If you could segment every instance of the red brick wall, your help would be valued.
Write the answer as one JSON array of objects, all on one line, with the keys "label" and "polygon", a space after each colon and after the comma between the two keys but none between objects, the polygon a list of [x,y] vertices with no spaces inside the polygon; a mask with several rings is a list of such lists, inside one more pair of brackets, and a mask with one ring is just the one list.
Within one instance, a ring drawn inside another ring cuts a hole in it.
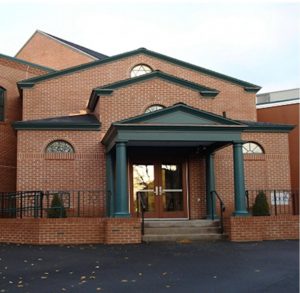
[{"label": "red brick wall", "polygon": [[140,219],[122,219],[100,218],[75,218],[53,219],[48,219],[0,219],[0,243],[13,243],[36,244],[90,244],[103,243],[112,244],[141,243],[141,232]]},{"label": "red brick wall", "polygon": [[87,55],[72,48],[62,44],[55,40],[39,32],[36,32],[18,53],[16,57],[37,64],[49,67],[55,69],[62,69],[73,66],[94,61],[95,59]]},{"label": "red brick wall", "polygon": [[141,220],[138,218],[111,218],[106,222],[105,233],[105,243],[110,244],[116,244],[141,243]]},{"label": "red brick wall", "polygon": [[[178,92],[173,91],[179,87],[167,82],[158,82],[163,88],[151,88],[147,86],[155,81],[149,81],[117,90],[112,96],[102,98],[107,102],[103,106],[105,112],[114,113],[114,117],[111,117],[107,120],[101,119],[106,125],[120,118],[141,114],[150,105],[154,103],[161,103],[166,106],[179,102],[185,102],[190,105],[196,107],[222,115],[223,111],[227,112],[227,116],[236,119],[256,120],[255,94],[244,91],[243,87],[238,86],[222,80],[209,76],[150,57],[143,55],[133,56],[117,61],[93,67],[87,70],[80,71],[41,82],[37,84],[31,89],[24,89],[24,119],[35,119],[58,116],[62,116],[86,110],[87,103],[93,88],[129,78],[131,68],[138,63],[145,63],[150,65],[154,70],[157,69],[176,76],[220,90],[220,92],[215,99],[205,99],[195,92],[182,87],[182,91]],[[170,89],[174,95],[168,94]]]},{"label": "red brick wall", "polygon": [[206,217],[206,189],[205,158],[198,155],[190,156],[188,164],[189,164],[189,186],[188,190],[189,196],[190,218],[193,219],[200,219]]},{"label": "red brick wall", "polygon": [[[253,141],[259,143],[263,148],[266,154],[258,155],[244,155],[244,160],[245,182],[246,190],[275,189],[291,189],[290,180],[289,160],[288,151],[288,133],[254,133],[246,133],[242,134],[242,139],[245,141]],[[226,206],[226,210],[225,214],[230,215],[234,210],[234,204],[233,151],[232,145],[228,147],[216,152],[215,159],[216,189],[224,201]]]},{"label": "red brick wall", "polygon": [[17,136],[11,125],[12,122],[22,119],[21,99],[19,93],[16,83],[17,81],[46,73],[46,71],[38,68],[29,66],[18,62],[13,61],[4,57],[0,57],[0,86],[6,89],[5,98],[5,121],[0,121],[0,192],[13,191],[16,189],[16,166],[17,144]]},{"label": "red brick wall", "polygon": [[270,122],[277,123],[283,123],[288,124],[295,125],[295,127],[289,134],[289,145],[290,157],[291,179],[291,184],[293,189],[299,189],[299,103],[296,104],[263,108],[257,109],[257,115],[258,121]]},{"label": "red brick wall", "polygon": [[280,215],[278,216],[247,217],[235,217],[227,218],[225,222],[225,233],[228,233],[229,240],[238,242],[247,241],[277,240],[284,239],[299,239],[299,216],[291,215]]}]

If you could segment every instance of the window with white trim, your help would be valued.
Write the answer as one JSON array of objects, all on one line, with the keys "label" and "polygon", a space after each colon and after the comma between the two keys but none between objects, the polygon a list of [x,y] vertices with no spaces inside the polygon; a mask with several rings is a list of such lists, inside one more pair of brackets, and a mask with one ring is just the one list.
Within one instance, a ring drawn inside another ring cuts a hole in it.
[{"label": "window with white trim", "polygon": [[131,71],[131,77],[135,77],[139,76],[152,72],[152,71],[151,67],[145,64],[139,64],[135,66],[134,66],[132,70]]},{"label": "window with white trim", "polygon": [[260,145],[254,142],[248,142],[243,144],[243,154],[264,154],[264,150],[263,149]]}]

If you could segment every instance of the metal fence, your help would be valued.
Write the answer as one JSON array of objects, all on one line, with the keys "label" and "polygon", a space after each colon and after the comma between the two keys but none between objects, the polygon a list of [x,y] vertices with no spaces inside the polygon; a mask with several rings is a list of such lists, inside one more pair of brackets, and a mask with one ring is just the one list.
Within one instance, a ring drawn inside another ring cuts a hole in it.
[{"label": "metal fence", "polygon": [[266,196],[269,207],[270,213],[271,215],[290,214],[299,214],[299,190],[246,190],[246,196],[248,211],[252,212],[253,207],[256,198],[259,193],[263,192]]},{"label": "metal fence", "polygon": [[105,215],[104,204],[106,194],[104,190],[75,190],[71,191],[26,191],[20,192],[0,193],[0,218],[38,218],[47,217],[51,218],[68,217],[101,217]]}]

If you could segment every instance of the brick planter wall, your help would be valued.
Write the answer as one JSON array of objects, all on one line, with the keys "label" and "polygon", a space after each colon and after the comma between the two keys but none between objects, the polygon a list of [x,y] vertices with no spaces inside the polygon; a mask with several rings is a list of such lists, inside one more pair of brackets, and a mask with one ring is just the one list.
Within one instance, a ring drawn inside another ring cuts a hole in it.
[{"label": "brick planter wall", "polygon": [[0,219],[0,243],[42,244],[96,244],[98,243],[117,244],[141,243],[141,228],[139,219],[124,219],[102,218],[75,218],[53,219],[44,218],[46,219]]},{"label": "brick planter wall", "polygon": [[105,243],[110,244],[114,244],[137,243],[141,243],[141,220],[138,218],[111,218],[106,222],[105,237],[106,235],[105,242]]},{"label": "brick planter wall", "polygon": [[227,233],[229,237],[229,240],[237,242],[252,241],[272,240],[289,239],[299,239],[299,215],[280,215],[278,216],[247,217],[230,217],[225,220],[225,233]]}]

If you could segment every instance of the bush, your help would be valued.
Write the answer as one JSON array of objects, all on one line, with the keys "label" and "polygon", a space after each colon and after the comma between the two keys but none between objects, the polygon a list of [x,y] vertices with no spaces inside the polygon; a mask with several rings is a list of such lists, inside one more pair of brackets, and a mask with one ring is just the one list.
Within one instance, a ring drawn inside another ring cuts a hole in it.
[{"label": "bush", "polygon": [[51,202],[51,207],[52,208],[48,209],[48,218],[66,218],[66,211],[65,209],[62,201],[58,194],[55,194]]},{"label": "bush", "polygon": [[260,191],[257,196],[255,200],[255,205],[254,203],[252,212],[253,216],[270,216],[269,206],[267,200],[265,193],[262,191]]}]

